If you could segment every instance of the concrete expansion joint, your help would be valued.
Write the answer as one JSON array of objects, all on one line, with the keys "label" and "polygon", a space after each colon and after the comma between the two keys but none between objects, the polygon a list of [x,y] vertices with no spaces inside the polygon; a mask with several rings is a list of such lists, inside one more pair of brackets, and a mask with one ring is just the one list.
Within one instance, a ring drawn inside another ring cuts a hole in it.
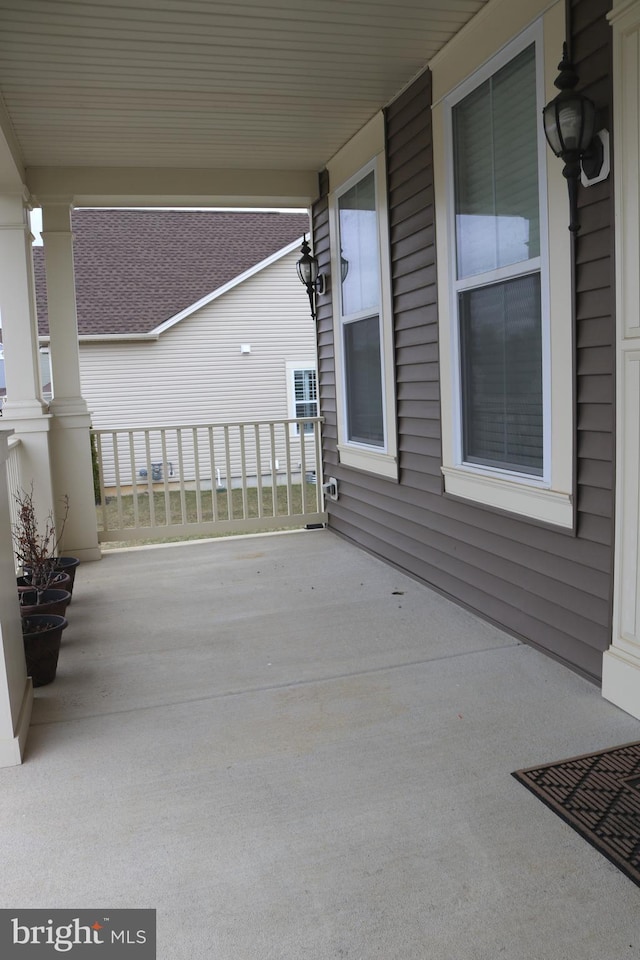
[{"label": "concrete expansion joint", "polygon": [[527,647],[515,638],[512,642],[470,651],[462,651],[452,654],[408,661],[401,663],[384,665],[367,669],[278,683],[260,685],[225,691],[204,696],[139,705],[126,709],[84,714],[68,719],[64,718],[42,721],[32,721],[32,726],[45,726],[72,723],[82,720],[116,716],[183,706],[193,704],[210,702],[284,690],[324,685],[341,681],[399,671],[438,663],[485,655],[516,647]]}]

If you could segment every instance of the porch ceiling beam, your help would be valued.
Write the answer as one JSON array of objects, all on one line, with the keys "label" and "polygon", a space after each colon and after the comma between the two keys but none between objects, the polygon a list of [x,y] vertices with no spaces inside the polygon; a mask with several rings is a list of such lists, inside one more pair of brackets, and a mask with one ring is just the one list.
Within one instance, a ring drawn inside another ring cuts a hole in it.
[{"label": "porch ceiling beam", "polygon": [[12,125],[1,98],[0,99],[0,192],[14,193],[23,191],[24,171],[21,161],[19,148],[14,133]]},{"label": "porch ceiling beam", "polygon": [[35,205],[50,200],[68,199],[75,206],[235,206],[301,208],[309,206],[318,196],[318,177],[316,172],[300,170],[217,169],[124,167],[33,167],[26,170],[26,181]]}]

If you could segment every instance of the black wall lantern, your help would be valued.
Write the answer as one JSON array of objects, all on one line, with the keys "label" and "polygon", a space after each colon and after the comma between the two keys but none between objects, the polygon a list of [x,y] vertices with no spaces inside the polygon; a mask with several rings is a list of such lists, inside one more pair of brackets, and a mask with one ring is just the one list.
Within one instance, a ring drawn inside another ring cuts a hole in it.
[{"label": "black wall lantern", "polygon": [[563,44],[563,59],[558,66],[559,74],[554,82],[560,93],[543,108],[543,118],[545,136],[554,154],[565,162],[563,174],[567,181],[570,205],[570,219],[569,230],[575,234],[580,228],[577,210],[577,185],[582,172],[588,181],[598,178],[604,162],[604,147],[601,135],[596,135],[596,107],[590,99],[574,90],[578,82],[578,77],[568,57],[567,44]]},{"label": "black wall lantern", "polygon": [[[325,276],[320,273],[317,258],[311,254],[309,245],[305,235],[301,249],[302,256],[297,262],[296,267],[299,278],[305,287],[309,297],[312,319],[316,321],[316,295],[321,295],[327,293],[327,285]],[[341,253],[340,262],[341,280],[343,284],[349,271],[349,262]]]},{"label": "black wall lantern", "polygon": [[312,320],[316,321],[316,294],[321,294],[325,292],[324,276],[319,273],[319,268],[317,258],[311,254],[309,245],[305,235],[301,249],[302,256],[297,262],[296,267],[299,278],[306,289],[309,297]]}]

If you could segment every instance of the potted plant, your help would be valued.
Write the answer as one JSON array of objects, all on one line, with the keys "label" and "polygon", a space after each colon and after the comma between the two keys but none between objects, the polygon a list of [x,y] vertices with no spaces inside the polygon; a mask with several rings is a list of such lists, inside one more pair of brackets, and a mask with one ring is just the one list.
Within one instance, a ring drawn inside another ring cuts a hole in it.
[{"label": "potted plant", "polygon": [[64,507],[62,520],[57,532],[52,513],[49,513],[42,528],[38,525],[33,499],[33,486],[30,491],[19,491],[15,496],[17,507],[17,518],[12,531],[14,549],[16,560],[24,573],[18,582],[20,595],[28,591],[30,604],[42,602],[44,592],[70,583],[69,576],[57,568],[60,561],[58,551],[68,514],[69,504],[68,497],[63,498]]},{"label": "potted plant", "polygon": [[62,631],[67,627],[67,621],[64,617],[51,614],[40,615],[34,614],[22,618],[22,627],[27,673],[32,679],[33,686],[38,687],[50,683],[55,679],[61,643]]}]

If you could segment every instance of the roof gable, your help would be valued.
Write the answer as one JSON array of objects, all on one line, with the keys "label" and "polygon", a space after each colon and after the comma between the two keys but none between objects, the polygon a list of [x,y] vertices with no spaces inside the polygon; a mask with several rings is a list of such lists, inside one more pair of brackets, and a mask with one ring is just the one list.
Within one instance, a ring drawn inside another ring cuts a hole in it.
[{"label": "roof gable", "polygon": [[[137,335],[159,332],[211,299],[213,294],[255,272],[299,238],[309,228],[308,215],[295,213],[108,209],[79,209],[73,211],[74,261],[79,335]],[[48,322],[43,250],[35,247],[34,254],[39,331],[41,336],[48,336]]]}]

